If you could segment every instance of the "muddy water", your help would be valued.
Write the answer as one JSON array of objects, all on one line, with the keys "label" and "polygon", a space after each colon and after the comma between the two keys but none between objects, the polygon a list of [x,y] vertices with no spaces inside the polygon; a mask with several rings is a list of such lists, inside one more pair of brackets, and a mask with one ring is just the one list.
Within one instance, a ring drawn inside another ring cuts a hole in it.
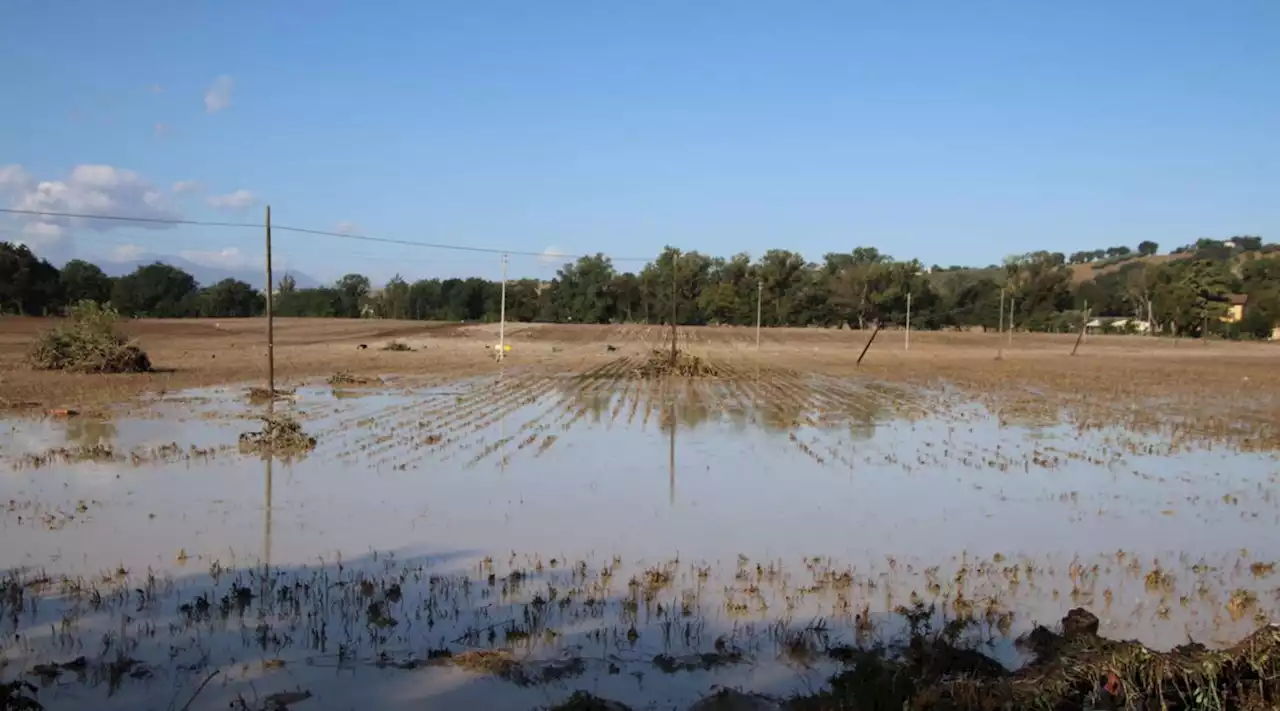
[{"label": "muddy water", "polygon": [[[1012,422],[953,395],[776,373],[738,380],[640,381],[605,367],[582,378],[511,375],[452,383],[340,390],[306,388],[271,410],[296,416],[319,445],[304,457],[268,460],[239,453],[236,440],[265,410],[234,389],[177,393],[109,420],[4,421],[0,428],[1,568],[17,571],[7,590],[0,680],[42,664],[86,657],[85,666],[46,674],[40,699],[51,708],[177,708],[216,670],[192,708],[263,704],[270,693],[304,690],[314,695],[298,708],[407,707],[431,699],[442,707],[528,708],[551,703],[580,688],[656,709],[689,702],[717,683],[782,694],[817,686],[829,671],[810,648],[872,640],[901,630],[894,608],[933,603],[941,616],[972,615],[974,641],[1009,665],[1020,663],[1016,636],[1081,604],[1100,614],[1104,634],[1169,648],[1190,638],[1213,645],[1238,639],[1277,611],[1270,562],[1280,558],[1274,490],[1280,465],[1274,455],[1092,423],[1082,428],[1053,415]],[[510,649],[521,673],[441,660],[475,649]]]}]

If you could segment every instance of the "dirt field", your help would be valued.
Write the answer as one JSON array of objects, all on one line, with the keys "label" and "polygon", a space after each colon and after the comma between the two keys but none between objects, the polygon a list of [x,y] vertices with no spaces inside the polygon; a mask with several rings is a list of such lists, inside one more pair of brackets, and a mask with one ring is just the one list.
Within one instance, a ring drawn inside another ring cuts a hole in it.
[{"label": "dirt field", "polygon": [[[0,428],[0,579],[0,678],[40,678],[48,711],[84,707],[128,711],[157,704],[156,679],[168,679],[209,708],[274,708],[240,703],[261,693],[314,699],[318,707],[544,709],[583,689],[642,708],[689,708],[716,688],[745,688],[791,704],[748,708],[832,709],[867,691],[841,674],[887,641],[924,655],[892,652],[883,679],[915,678],[916,691],[888,683],[883,709],[941,694],[1004,698],[1003,708],[1082,708],[1104,690],[1117,708],[1158,697],[1174,701],[1193,685],[1239,709],[1246,692],[1276,699],[1275,636],[1280,610],[1276,499],[1280,376],[1275,345],[1092,336],[1071,357],[1072,336],[926,333],[881,332],[859,366],[867,334],[845,330],[767,329],[719,328],[679,328],[680,375],[669,377],[670,330],[654,326],[510,325],[506,363],[495,362],[496,325],[282,319],[277,325],[278,399],[245,390],[265,383],[263,320],[138,321],[127,324],[159,371],[142,375],[70,375],[32,370],[22,363],[28,345],[48,320],[0,320],[0,395],[10,403]],[[1189,640],[1206,646],[1159,655]],[[360,684],[332,670],[358,668]],[[91,654],[111,634],[111,654]],[[987,687],[964,687],[976,670]],[[1038,626],[1063,619],[1061,635]],[[198,691],[215,668],[225,676]],[[382,350],[394,338],[410,350]]]},{"label": "dirt field", "polygon": [[[780,368],[806,373],[882,379],[897,382],[947,384],[987,398],[1000,395],[1007,406],[1035,407],[1089,395],[1104,396],[1111,406],[1159,400],[1166,415],[1215,416],[1230,424],[1270,425],[1280,421],[1280,346],[1263,343],[1208,342],[1120,336],[1088,336],[1075,357],[1069,355],[1076,337],[1019,333],[1009,341],[992,333],[915,332],[906,351],[903,332],[882,331],[860,366],[855,364],[868,333],[830,329],[764,329],[759,353],[755,351],[755,329],[704,327],[680,328],[681,348],[710,361],[742,368]],[[0,318],[0,401],[15,410],[102,406],[149,392],[231,383],[256,383],[266,379],[265,319],[210,319],[136,320],[124,326],[149,354],[157,372],[137,375],[85,375],[39,372],[23,364],[28,346],[41,330],[55,324],[48,319]],[[498,341],[498,326],[338,319],[277,319],[275,326],[276,378],[280,387],[339,372],[372,375],[458,377],[495,372],[499,367],[486,347]],[[613,357],[635,357],[668,342],[667,329],[642,325],[509,324],[507,368],[578,374]],[[382,351],[393,338],[408,344],[413,352]]]},{"label": "dirt field", "polygon": [[[1280,416],[1280,346],[1273,344],[1210,342],[1118,336],[1088,336],[1076,357],[1070,356],[1074,335],[1015,334],[1011,342],[991,333],[915,332],[906,351],[902,331],[882,331],[860,367],[855,362],[868,334],[849,330],[764,329],[757,354],[754,329],[723,327],[683,327],[679,329],[680,347],[709,361],[739,368],[779,368],[806,373],[958,387],[988,401],[997,396],[1009,412],[1026,412],[1066,403],[1097,407],[1103,398],[1109,411],[1158,401],[1163,414],[1197,418],[1200,427],[1229,427],[1252,435],[1273,433]],[[266,376],[264,319],[137,320],[124,326],[150,354],[156,373],[102,376],[34,371],[23,362],[33,337],[54,323],[48,319],[0,318],[0,401],[12,409],[91,408],[149,393],[220,384],[262,382]],[[277,386],[288,386],[340,371],[364,375],[459,377],[495,372],[499,367],[485,347],[498,342],[498,326],[338,319],[278,319],[275,326]],[[634,358],[668,342],[668,330],[655,326],[509,324],[506,338],[512,346],[506,368],[565,373],[581,373],[612,358]],[[380,349],[393,338],[412,346],[413,352],[388,352]]]}]

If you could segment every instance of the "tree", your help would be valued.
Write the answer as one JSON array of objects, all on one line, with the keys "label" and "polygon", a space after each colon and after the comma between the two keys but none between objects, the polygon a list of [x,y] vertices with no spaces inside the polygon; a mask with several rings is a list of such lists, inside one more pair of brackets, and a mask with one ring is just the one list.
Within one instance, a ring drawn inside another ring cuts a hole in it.
[{"label": "tree", "polygon": [[73,304],[88,300],[103,304],[111,298],[112,280],[97,265],[78,259],[69,262],[62,269],[60,275],[61,286],[66,303]]},{"label": "tree", "polygon": [[183,270],[160,262],[152,264],[138,267],[133,273],[116,280],[111,295],[112,304],[120,313],[135,316],[168,317],[194,316],[198,311],[197,296],[197,283],[191,275]]},{"label": "tree", "polygon": [[228,278],[204,289],[200,296],[200,315],[208,317],[248,317],[261,315],[265,310],[265,296],[247,283],[233,278]]},{"label": "tree", "polygon": [[384,318],[399,319],[406,319],[410,317],[410,285],[397,273],[386,283],[379,300],[379,315]]},{"label": "tree", "polygon": [[336,282],[334,289],[339,293],[339,315],[354,318],[361,316],[361,310],[370,292],[371,286],[369,278],[363,275],[352,273],[344,276]]},{"label": "tree", "polygon": [[10,309],[19,314],[42,315],[62,304],[62,287],[58,270],[47,261],[36,257],[27,246],[0,242],[0,313]]},{"label": "tree", "polygon": [[565,320],[580,323],[608,323],[614,315],[614,305],[610,290],[615,274],[611,260],[602,254],[582,257],[573,263],[566,263],[558,272],[554,282],[556,286],[552,299],[558,320]]},{"label": "tree", "polygon": [[1139,255],[1148,256],[1155,255],[1158,251],[1158,243],[1148,240],[1146,240],[1139,243],[1138,248]]}]

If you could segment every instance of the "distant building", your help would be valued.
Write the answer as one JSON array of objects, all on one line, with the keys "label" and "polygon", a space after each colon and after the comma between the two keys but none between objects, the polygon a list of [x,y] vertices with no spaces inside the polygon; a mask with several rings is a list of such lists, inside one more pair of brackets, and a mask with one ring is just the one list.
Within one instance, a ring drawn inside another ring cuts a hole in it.
[{"label": "distant building", "polygon": [[1086,329],[1088,333],[1128,333],[1147,334],[1150,330],[1150,324],[1144,320],[1122,317],[1097,317],[1086,323]]},{"label": "distant building", "polygon": [[1247,294],[1228,294],[1224,300],[1227,307],[1227,312],[1219,319],[1224,323],[1238,323],[1243,319],[1248,299]]}]

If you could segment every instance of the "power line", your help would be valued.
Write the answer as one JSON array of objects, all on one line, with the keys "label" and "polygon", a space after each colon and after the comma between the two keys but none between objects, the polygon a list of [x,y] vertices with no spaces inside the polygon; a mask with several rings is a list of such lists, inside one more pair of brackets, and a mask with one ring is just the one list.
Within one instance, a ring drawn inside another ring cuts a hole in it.
[{"label": "power line", "polygon": [[[579,259],[590,255],[539,252],[435,243],[372,236],[274,224],[270,227],[275,231],[314,235],[368,242],[390,244],[423,248],[544,258]],[[264,225],[255,223],[138,217],[0,208],[0,213],[29,216],[114,221],[150,224],[241,228],[261,229]],[[615,262],[651,262],[653,257],[608,257]]]},{"label": "power line", "polygon": [[152,224],[183,225],[248,228],[258,228],[263,225],[253,223],[221,222],[175,219],[104,215],[46,211],[39,211],[5,208],[0,208],[0,213],[32,216],[69,218],[132,222]]}]

